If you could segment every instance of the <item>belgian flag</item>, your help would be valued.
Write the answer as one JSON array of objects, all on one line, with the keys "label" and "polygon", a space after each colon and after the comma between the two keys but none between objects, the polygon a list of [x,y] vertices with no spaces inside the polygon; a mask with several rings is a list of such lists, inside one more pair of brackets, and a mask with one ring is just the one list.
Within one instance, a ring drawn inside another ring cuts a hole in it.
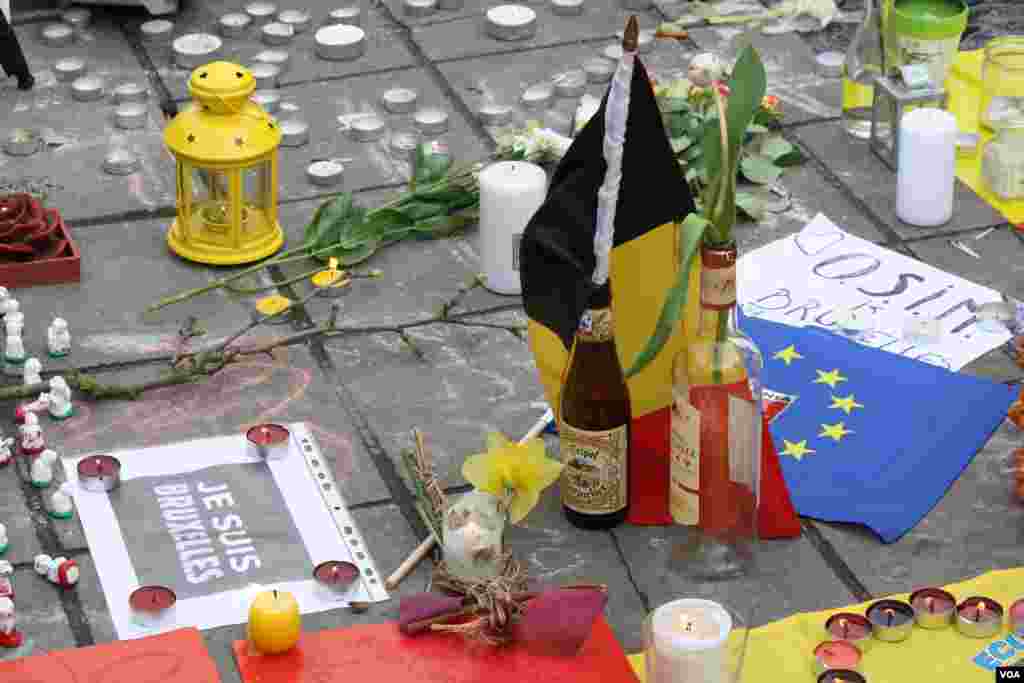
[{"label": "belgian flag", "polygon": [[[636,59],[632,76],[610,268],[615,339],[623,368],[629,368],[654,330],[668,291],[678,276],[678,246],[685,217],[696,210],[693,197],[667,139],[649,76],[640,60]],[[572,144],[553,175],[545,201],[525,228],[520,248],[520,273],[529,340],[549,404],[559,419],[559,393],[577,325],[595,287],[591,279],[596,265],[594,250],[598,196],[608,166],[604,158],[606,94],[599,109]],[[630,507],[627,520],[632,524],[665,525],[674,523],[669,510],[669,456],[673,358],[696,332],[699,315],[699,267],[689,274],[689,290],[683,322],[654,361],[628,379],[633,419],[630,432],[631,457],[629,471]],[[800,535],[799,524],[789,501],[767,427],[762,470],[762,535],[776,537]]]}]

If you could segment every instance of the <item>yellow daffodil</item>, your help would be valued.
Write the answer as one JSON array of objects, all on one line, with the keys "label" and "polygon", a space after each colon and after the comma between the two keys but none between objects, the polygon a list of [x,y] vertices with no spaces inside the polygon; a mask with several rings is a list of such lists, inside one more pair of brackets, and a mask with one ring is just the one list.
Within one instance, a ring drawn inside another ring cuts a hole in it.
[{"label": "yellow daffodil", "polygon": [[559,478],[563,465],[547,456],[542,438],[534,438],[523,444],[512,442],[499,432],[490,432],[487,438],[487,452],[471,455],[463,464],[462,473],[466,480],[479,490],[487,492],[509,501],[509,522],[517,523],[526,517],[537,504],[541,492]]}]

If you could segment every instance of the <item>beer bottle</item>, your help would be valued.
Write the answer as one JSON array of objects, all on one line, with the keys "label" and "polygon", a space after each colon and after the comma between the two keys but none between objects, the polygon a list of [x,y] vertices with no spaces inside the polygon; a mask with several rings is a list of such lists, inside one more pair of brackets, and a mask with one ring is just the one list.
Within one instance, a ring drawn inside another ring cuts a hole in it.
[{"label": "beer bottle", "polygon": [[629,503],[628,492],[629,433],[631,417],[630,397],[614,339],[610,286],[606,282],[593,293],[578,326],[560,397],[559,428],[561,457],[565,465],[561,477],[561,493],[564,512],[571,524],[584,529],[606,529],[616,526],[625,520]]}]

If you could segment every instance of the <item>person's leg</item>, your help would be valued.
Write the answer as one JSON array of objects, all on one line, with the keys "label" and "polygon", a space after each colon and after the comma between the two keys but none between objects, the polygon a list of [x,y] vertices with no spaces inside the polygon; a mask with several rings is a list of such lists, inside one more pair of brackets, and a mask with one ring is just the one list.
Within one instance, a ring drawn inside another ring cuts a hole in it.
[{"label": "person's leg", "polygon": [[2,11],[0,11],[0,64],[8,76],[17,76],[19,89],[24,90],[31,89],[35,82],[13,29],[8,22]]}]

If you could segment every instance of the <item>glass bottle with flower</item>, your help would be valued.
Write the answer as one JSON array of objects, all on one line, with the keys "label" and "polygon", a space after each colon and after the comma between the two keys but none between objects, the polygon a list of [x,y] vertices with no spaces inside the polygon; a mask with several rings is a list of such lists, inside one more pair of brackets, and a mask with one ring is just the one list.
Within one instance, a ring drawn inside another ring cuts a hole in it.
[{"label": "glass bottle with flower", "polygon": [[701,198],[700,211],[687,217],[680,227],[678,272],[674,286],[669,291],[653,335],[626,374],[630,376],[645,367],[662,349],[672,329],[679,324],[687,297],[691,271],[700,256],[700,318],[698,333],[674,359],[670,490],[671,512],[676,523],[688,527],[683,540],[672,549],[672,567],[682,575],[703,581],[738,576],[752,570],[756,540],[762,430],[760,373],[764,361],[754,342],[738,328],[736,316],[736,276],[737,248],[733,233],[736,217],[736,177],[745,132],[764,101],[766,73],[756,51],[748,46],[739,57],[727,86],[716,81],[708,90],[717,112],[701,130],[701,147],[708,181]]}]

